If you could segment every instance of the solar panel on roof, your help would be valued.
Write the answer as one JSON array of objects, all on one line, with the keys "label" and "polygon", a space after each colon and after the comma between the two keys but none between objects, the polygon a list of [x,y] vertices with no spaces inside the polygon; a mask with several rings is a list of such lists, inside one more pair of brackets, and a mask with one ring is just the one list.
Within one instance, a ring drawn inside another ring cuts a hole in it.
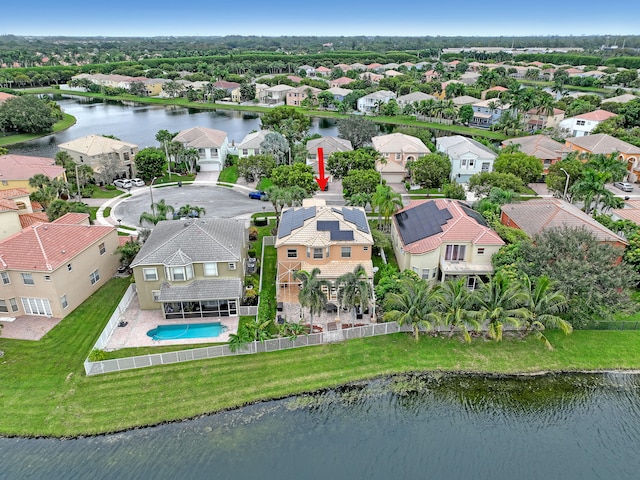
[{"label": "solar panel on roof", "polygon": [[330,235],[330,239],[333,241],[350,241],[354,240],[354,232],[351,230],[345,230],[347,231],[339,230],[331,230]]},{"label": "solar panel on roof", "polygon": [[363,211],[358,209],[353,208],[351,209],[347,208],[343,208],[342,213],[345,220],[356,225],[357,229],[365,233],[369,233],[369,228],[367,220],[365,215]]},{"label": "solar panel on roof", "polygon": [[442,226],[453,217],[447,208],[439,210],[435,202],[431,201],[419,205],[403,212],[398,213],[395,217],[398,224],[399,231],[404,244],[407,245],[442,232]]},{"label": "solar panel on roof", "polygon": [[284,211],[281,216],[279,228],[278,238],[282,238],[290,234],[294,230],[303,226],[305,221],[315,216],[316,212],[316,207],[308,207],[306,208],[291,208]]},{"label": "solar panel on roof", "polygon": [[340,222],[336,221],[319,220],[318,222],[317,220],[317,230],[320,231],[330,231],[339,230],[339,223]]},{"label": "solar panel on roof", "polygon": [[478,212],[463,204],[459,202],[460,207],[461,207],[466,214],[476,220],[477,223],[483,226],[489,227],[488,226],[488,224],[485,218]]}]

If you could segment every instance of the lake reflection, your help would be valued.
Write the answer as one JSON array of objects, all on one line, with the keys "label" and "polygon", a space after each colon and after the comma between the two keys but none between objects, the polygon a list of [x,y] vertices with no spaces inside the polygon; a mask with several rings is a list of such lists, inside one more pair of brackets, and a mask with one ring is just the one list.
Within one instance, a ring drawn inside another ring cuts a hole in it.
[{"label": "lake reflection", "polygon": [[577,375],[512,378],[507,379],[455,376],[397,376],[319,393],[259,404],[190,421],[106,436],[66,441],[52,440],[0,439],[3,462],[1,478],[91,478],[120,479],[128,478],[303,479],[397,479],[412,478],[457,479],[638,479],[640,434],[639,379],[634,375],[618,374],[614,375]]},{"label": "lake reflection", "polygon": [[[149,105],[107,100],[99,100],[82,97],[64,97],[56,100],[65,112],[77,118],[77,124],[62,132],[19,145],[8,147],[11,154],[52,157],[58,152],[57,145],[92,134],[103,135],[112,135],[122,140],[136,144],[141,148],[159,145],[155,138],[158,131],[164,129],[175,132],[198,126],[221,130],[227,132],[230,143],[240,143],[248,133],[260,129],[260,117],[257,113],[226,110],[201,110],[176,106]],[[319,133],[324,136],[338,136],[335,120],[313,118],[310,133]]]}]

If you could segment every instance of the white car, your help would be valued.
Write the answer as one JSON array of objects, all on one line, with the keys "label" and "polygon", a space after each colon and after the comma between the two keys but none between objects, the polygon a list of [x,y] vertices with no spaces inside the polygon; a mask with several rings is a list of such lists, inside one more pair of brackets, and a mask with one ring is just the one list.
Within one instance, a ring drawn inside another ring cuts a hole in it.
[{"label": "white car", "polygon": [[129,179],[118,179],[113,182],[113,185],[119,188],[124,189],[128,189],[132,188],[133,184],[131,180]]},{"label": "white car", "polygon": [[134,178],[130,180],[132,181],[133,186],[140,187],[145,186],[145,182],[140,178]]}]

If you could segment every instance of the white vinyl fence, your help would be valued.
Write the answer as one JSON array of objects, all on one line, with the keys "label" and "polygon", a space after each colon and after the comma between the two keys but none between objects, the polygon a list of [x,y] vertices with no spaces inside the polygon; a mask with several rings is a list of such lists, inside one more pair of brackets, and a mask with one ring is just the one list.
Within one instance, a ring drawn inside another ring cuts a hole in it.
[{"label": "white vinyl fence", "polygon": [[120,321],[122,315],[126,310],[131,300],[136,293],[136,288],[135,284],[131,284],[126,291],[101,334],[94,346],[93,349],[102,350],[106,345],[112,333]]},{"label": "white vinyl fence", "polygon": [[272,339],[261,342],[251,342],[243,348],[232,352],[228,345],[223,345],[171,352],[92,362],[87,359],[84,364],[86,375],[93,375],[160,365],[165,365],[182,362],[211,358],[261,353],[318,345],[346,340],[411,331],[411,326],[400,326],[396,322],[373,324],[362,326],[299,336],[295,338],[280,338]]}]

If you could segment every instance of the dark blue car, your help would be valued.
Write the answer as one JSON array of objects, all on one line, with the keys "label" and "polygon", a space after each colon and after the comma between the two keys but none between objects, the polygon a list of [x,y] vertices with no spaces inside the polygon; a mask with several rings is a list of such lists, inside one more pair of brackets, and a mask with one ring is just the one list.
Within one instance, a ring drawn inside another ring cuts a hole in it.
[{"label": "dark blue car", "polygon": [[253,191],[248,194],[249,196],[249,198],[262,200],[265,201],[267,200],[267,196],[265,192],[263,191]]}]

